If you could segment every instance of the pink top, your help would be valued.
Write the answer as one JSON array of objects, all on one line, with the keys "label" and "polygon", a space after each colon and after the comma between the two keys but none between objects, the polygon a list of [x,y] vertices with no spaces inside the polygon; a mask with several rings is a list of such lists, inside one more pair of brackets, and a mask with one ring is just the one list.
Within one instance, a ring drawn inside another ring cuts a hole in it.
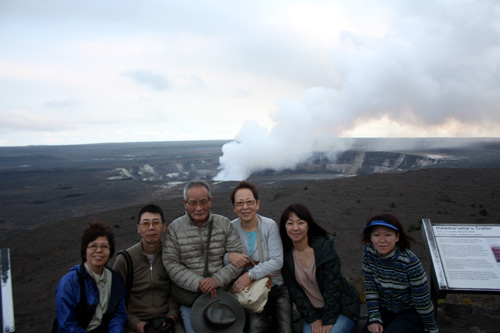
[{"label": "pink top", "polygon": [[310,301],[313,307],[318,308],[324,308],[324,300],[322,295],[319,289],[316,278],[316,266],[315,259],[313,253],[313,258],[307,267],[304,267],[298,258],[294,254],[293,257],[295,269],[295,276],[298,283],[303,289]]}]

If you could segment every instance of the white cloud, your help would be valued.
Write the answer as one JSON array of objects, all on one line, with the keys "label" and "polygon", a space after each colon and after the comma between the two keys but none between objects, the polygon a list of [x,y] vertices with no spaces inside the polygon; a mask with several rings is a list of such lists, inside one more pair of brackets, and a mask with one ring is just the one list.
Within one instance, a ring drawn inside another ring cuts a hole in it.
[{"label": "white cloud", "polygon": [[143,70],[135,70],[129,71],[122,73],[122,75],[127,76],[131,78],[135,81],[140,84],[144,84],[155,90],[163,91],[168,90],[172,87],[171,86],[168,80],[164,75]]},{"label": "white cloud", "polygon": [[[245,122],[250,121],[262,128],[264,133],[275,135],[297,128],[291,120],[303,122],[312,133],[327,137],[367,132],[372,124],[386,117],[388,128],[413,126],[434,133],[463,133],[473,125],[488,124],[492,135],[498,131],[498,51],[499,13],[496,1],[436,1],[433,6],[409,1],[354,0],[350,1],[244,1],[218,2],[199,0],[174,1],[144,0],[75,1],[53,0],[48,2],[7,0],[0,3],[0,43],[3,47],[0,57],[0,119],[0,145],[8,145],[161,140],[235,138]],[[313,126],[316,119],[323,121],[320,128]]]}]

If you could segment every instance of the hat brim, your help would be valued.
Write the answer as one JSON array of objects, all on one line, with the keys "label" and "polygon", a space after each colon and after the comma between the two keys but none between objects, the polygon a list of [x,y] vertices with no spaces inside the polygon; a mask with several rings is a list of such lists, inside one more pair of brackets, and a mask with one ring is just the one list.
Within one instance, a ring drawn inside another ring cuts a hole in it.
[{"label": "hat brim", "polygon": [[[191,308],[191,324],[195,332],[222,332],[226,333],[233,332],[242,332],[246,321],[245,310],[234,296],[222,290],[217,290],[217,295],[215,299],[212,299],[210,294],[204,294],[198,297]],[[206,306],[215,300],[219,300],[233,309],[236,319],[234,323],[229,327],[222,329],[215,329],[207,326],[203,317],[203,313]]]},{"label": "hat brim", "polygon": [[379,220],[374,220],[376,221],[372,221],[369,225],[365,227],[364,231],[366,231],[376,226],[384,226],[392,229],[396,231],[397,232],[399,232],[399,229],[391,224],[385,221]]}]

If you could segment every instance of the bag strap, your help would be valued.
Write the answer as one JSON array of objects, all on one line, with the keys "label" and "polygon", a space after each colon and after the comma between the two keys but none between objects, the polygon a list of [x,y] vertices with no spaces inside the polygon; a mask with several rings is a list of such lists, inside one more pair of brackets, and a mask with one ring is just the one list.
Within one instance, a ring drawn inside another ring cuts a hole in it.
[{"label": "bag strap", "polygon": [[209,228],[208,232],[207,243],[205,259],[205,263],[204,272],[203,276],[206,277],[208,276],[208,254],[211,241],[211,236],[213,228],[213,219],[211,219],[209,223]]},{"label": "bag strap", "polygon": [[264,260],[263,249],[262,247],[261,234],[257,223],[257,230],[256,228],[257,234],[257,240],[256,240],[258,247],[259,258],[260,262],[263,262]]},{"label": "bag strap", "polygon": [[[85,289],[85,284],[84,280],[83,273],[77,271],[80,288],[80,299],[79,303],[85,305],[87,305],[87,301]],[[83,264],[81,264],[81,269],[85,270],[85,268]]]},{"label": "bag strap", "polygon": [[118,251],[117,255],[123,255],[126,261],[127,267],[126,280],[125,282],[128,293],[126,297],[125,298],[126,303],[128,306],[128,300],[133,283],[133,263],[130,254],[125,250],[122,250]]},{"label": "bag strap", "polygon": [[[257,230],[256,228],[257,234],[257,239],[256,241],[258,246],[258,250],[260,262],[263,262],[264,260],[263,249],[262,245],[261,236],[260,230],[257,224]],[[269,274],[264,277],[266,277],[271,278],[269,277],[277,276],[277,274]],[[253,261],[250,262],[255,266],[256,266],[255,262]],[[248,288],[252,285],[255,280],[254,279]]]}]

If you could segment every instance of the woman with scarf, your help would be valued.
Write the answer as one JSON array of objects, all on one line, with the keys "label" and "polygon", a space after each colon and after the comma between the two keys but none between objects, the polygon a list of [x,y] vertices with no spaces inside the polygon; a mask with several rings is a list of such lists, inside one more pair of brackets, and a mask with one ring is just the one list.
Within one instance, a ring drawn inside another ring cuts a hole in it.
[{"label": "woman with scarf", "polygon": [[72,267],[68,273],[61,278],[56,290],[56,305],[57,319],[55,332],[91,332],[95,333],[114,332],[123,332],[128,317],[125,311],[125,297],[127,292],[120,275],[105,266],[114,253],[115,243],[112,228],[99,223],[92,223],[82,232],[81,245],[81,254],[82,264]]}]

